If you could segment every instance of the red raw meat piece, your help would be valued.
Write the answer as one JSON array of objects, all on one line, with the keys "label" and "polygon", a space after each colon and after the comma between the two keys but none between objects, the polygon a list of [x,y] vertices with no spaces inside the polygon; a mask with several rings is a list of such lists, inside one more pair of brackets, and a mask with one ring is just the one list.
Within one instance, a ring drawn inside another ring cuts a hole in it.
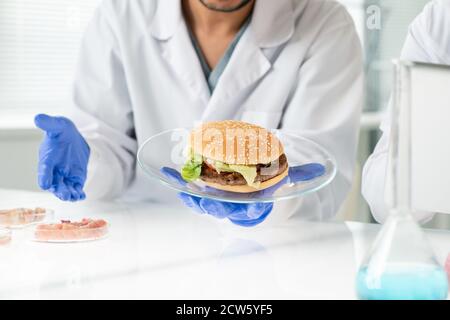
[{"label": "red raw meat piece", "polygon": [[82,219],[82,222],[73,222],[64,220],[60,223],[50,224],[41,224],[36,227],[35,236],[36,239],[42,241],[65,241],[88,240],[97,239],[106,235],[108,231],[108,223],[104,220]]}]

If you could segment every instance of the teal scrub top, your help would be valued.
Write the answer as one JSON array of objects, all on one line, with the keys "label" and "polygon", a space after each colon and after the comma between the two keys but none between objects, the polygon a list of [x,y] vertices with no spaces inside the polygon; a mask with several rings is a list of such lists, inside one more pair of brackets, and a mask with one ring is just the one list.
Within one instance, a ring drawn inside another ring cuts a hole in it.
[{"label": "teal scrub top", "polygon": [[213,70],[211,70],[207,62],[197,41],[191,31],[189,32],[192,43],[198,56],[205,76],[211,93],[213,92],[216,87],[219,80],[231,58],[234,51],[239,41],[246,30],[251,21],[250,17],[244,24],[241,28],[237,34],[234,39],[228,47],[225,53],[222,57],[219,62]]}]

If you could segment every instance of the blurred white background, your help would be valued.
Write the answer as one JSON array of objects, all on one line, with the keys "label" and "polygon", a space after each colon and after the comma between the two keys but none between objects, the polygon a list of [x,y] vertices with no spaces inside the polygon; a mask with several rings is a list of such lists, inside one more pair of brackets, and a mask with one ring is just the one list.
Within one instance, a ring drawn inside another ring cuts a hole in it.
[{"label": "blurred white background", "polygon": [[[38,145],[42,135],[33,127],[32,120],[34,114],[42,112],[56,114],[65,107],[77,58],[79,44],[86,26],[99,0],[0,0],[0,188],[10,188],[32,190],[38,190],[36,182],[36,169]],[[386,106],[391,92],[392,73],[391,60],[398,57],[407,32],[408,26],[428,1],[424,0],[341,0],[354,18],[366,54],[367,96],[362,123],[358,168],[352,193],[339,216],[340,219],[353,220],[369,222],[373,221],[369,209],[360,195],[360,174],[363,163],[371,152],[378,138],[378,127],[381,113]],[[429,225],[434,227],[449,228],[450,222],[444,217],[438,217]]]}]

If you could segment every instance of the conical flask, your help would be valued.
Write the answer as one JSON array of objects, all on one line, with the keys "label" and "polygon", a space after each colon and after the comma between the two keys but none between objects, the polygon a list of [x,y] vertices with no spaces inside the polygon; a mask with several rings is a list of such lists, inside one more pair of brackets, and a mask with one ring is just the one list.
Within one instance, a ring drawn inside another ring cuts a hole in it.
[{"label": "conical flask", "polygon": [[410,64],[403,62],[396,62],[395,83],[395,91],[392,109],[392,137],[389,161],[389,173],[391,177],[392,206],[389,217],[379,233],[358,272],[356,282],[357,295],[360,299],[381,300],[439,300],[446,299],[448,294],[448,281],[446,273],[438,261],[422,229],[412,216],[411,193],[411,143],[410,120],[411,114],[410,103]]}]

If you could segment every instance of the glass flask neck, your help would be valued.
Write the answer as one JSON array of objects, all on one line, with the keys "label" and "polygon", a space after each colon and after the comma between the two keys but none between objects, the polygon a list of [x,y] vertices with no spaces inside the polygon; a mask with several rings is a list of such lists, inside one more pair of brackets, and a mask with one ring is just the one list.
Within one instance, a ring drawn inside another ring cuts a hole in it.
[{"label": "glass flask neck", "polygon": [[393,200],[391,214],[398,216],[406,216],[411,215],[412,208],[411,199],[411,113],[410,88],[411,90],[410,82],[411,80],[410,69],[404,67],[400,62],[396,64],[395,81],[395,91],[392,112],[392,118],[394,122],[392,133],[391,165],[390,176],[391,174]]},{"label": "glass flask neck", "polygon": [[390,213],[390,217],[404,220],[409,219],[414,220],[413,217],[411,209],[408,207],[399,207],[391,209]]}]

